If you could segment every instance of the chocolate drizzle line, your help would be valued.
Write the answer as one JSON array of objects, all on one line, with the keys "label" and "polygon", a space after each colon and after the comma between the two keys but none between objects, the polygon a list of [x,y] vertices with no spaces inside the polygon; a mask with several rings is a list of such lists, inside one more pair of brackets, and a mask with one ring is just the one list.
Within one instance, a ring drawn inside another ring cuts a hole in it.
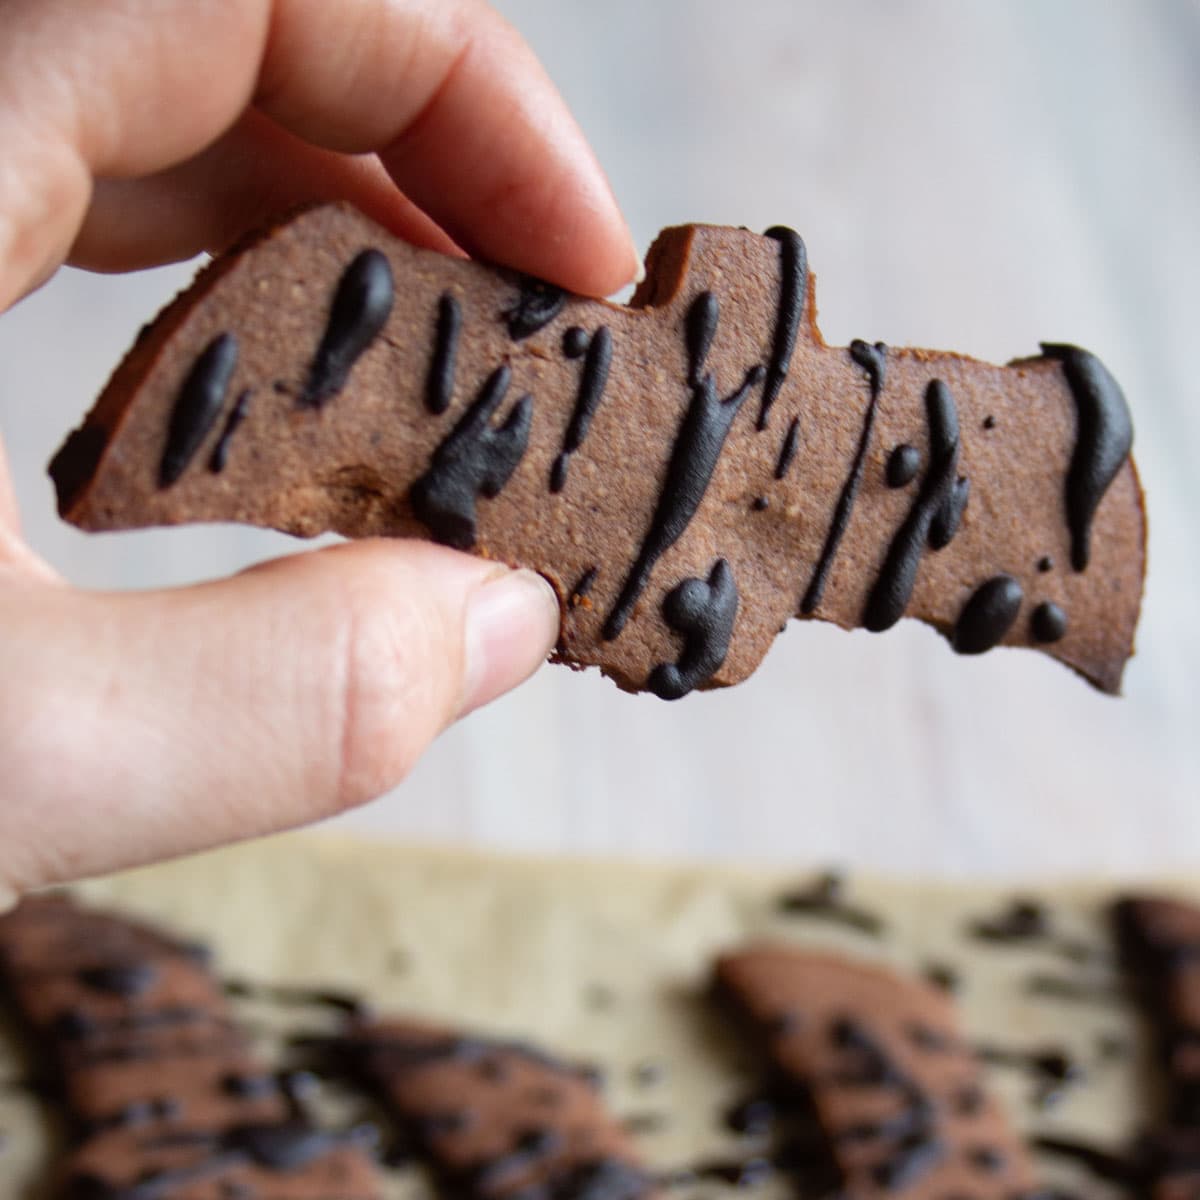
[{"label": "chocolate drizzle line", "polygon": [[159,486],[164,489],[175,483],[183,474],[219,416],[238,360],[238,343],[234,334],[226,332],[214,338],[196,360],[177,395],[171,414],[165,447],[159,469]]},{"label": "chocolate drizzle line", "polygon": [[222,472],[227,464],[230,445],[233,437],[246,415],[252,390],[246,389],[241,392],[231,410],[209,460],[209,470],[215,474]]},{"label": "chocolate drizzle line", "polygon": [[725,559],[718,559],[706,580],[687,578],[669,593],[664,601],[663,612],[668,625],[684,636],[683,654],[676,663],[657,665],[647,679],[647,689],[664,700],[679,699],[710,678],[723,664],[728,651],[739,603],[739,594],[732,571]]},{"label": "chocolate drizzle line", "polygon": [[609,328],[601,326],[594,334],[587,347],[579,389],[571,419],[564,438],[563,447],[552,467],[550,489],[552,493],[559,493],[565,485],[571,456],[582,444],[588,433],[591,422],[600,403],[607,383],[612,356],[612,336]]},{"label": "chocolate drizzle line", "polygon": [[335,292],[326,329],[311,365],[307,381],[297,401],[299,407],[320,408],[342,391],[356,363],[382,330],[390,315],[394,301],[394,284],[391,266],[387,256],[374,248],[361,251],[345,270]]},{"label": "chocolate drizzle line", "polygon": [[873,346],[856,339],[849,348],[850,357],[867,373],[870,386],[870,396],[859,442],[851,468],[841,491],[820,557],[802,601],[801,612],[807,614],[813,613],[820,604],[839,545],[846,531],[861,482],[880,395],[885,384],[886,348],[881,342]]},{"label": "chocolate drizzle line", "polygon": [[257,983],[242,979],[230,979],[225,981],[224,987],[227,994],[241,998],[257,1000],[285,1006],[307,1006],[327,1008],[344,1016],[363,1018],[370,1008],[362,998],[351,993],[335,989],[289,985]]},{"label": "chocolate drizzle line", "polygon": [[880,936],[885,928],[885,922],[880,916],[849,904],[846,900],[846,882],[844,876],[836,872],[826,872],[818,877],[809,887],[785,893],[778,898],[777,907],[782,914],[823,920],[842,925],[871,936]]},{"label": "chocolate drizzle line", "polygon": [[792,420],[782,441],[774,474],[776,481],[784,479],[796,456],[799,445],[800,421],[798,417]]},{"label": "chocolate drizzle line", "polygon": [[440,415],[448,409],[453,396],[455,378],[457,350],[462,328],[462,315],[460,302],[449,292],[444,292],[439,299],[435,328],[435,342],[426,381],[425,396],[427,410],[434,415]]},{"label": "chocolate drizzle line", "polygon": [[922,555],[929,540],[932,526],[943,506],[952,501],[956,481],[960,446],[957,410],[952,394],[943,381],[934,379],[928,386],[925,394],[929,441],[929,462],[915,503],[892,541],[880,572],[869,596],[862,620],[863,627],[873,632],[881,632],[892,627],[902,617],[912,595]]},{"label": "chocolate drizzle line", "polygon": [[430,467],[413,485],[409,496],[415,516],[429,529],[432,537],[440,543],[464,550],[474,547],[476,540],[476,502],[478,497],[493,498],[503,489],[526,451],[532,420],[532,398],[525,394],[512,407],[501,427],[492,427],[490,420],[503,401],[511,379],[511,369],[505,364],[493,371],[481,388],[478,397],[433,454]]},{"label": "chocolate drizzle line", "polygon": [[1077,409],[1077,433],[1066,483],[1066,509],[1072,544],[1071,555],[1073,568],[1080,572],[1086,569],[1090,556],[1090,534],[1093,517],[1108,488],[1130,453],[1132,446],[1132,422],[1124,396],[1118,384],[1101,361],[1090,353],[1072,345],[1042,343],[1043,356],[1060,361]]},{"label": "chocolate drizzle line", "polygon": [[1079,1140],[1057,1136],[1040,1135],[1032,1138],[1032,1146],[1040,1152],[1079,1163],[1097,1178],[1131,1188],[1137,1188],[1146,1182],[1145,1164],[1130,1156],[1116,1153]]},{"label": "chocolate drizzle line", "polygon": [[599,574],[599,567],[594,565],[586,570],[572,589],[570,595],[570,602],[576,606],[589,595]]},{"label": "chocolate drizzle line", "polygon": [[512,305],[502,313],[510,337],[515,341],[525,339],[549,324],[562,310],[566,301],[566,294],[562,289],[532,276],[524,275],[520,277],[518,296]]},{"label": "chocolate drizzle line", "polygon": [[995,916],[976,919],[969,923],[967,931],[972,938],[998,945],[1033,947],[1050,952],[1074,964],[1085,964],[1103,961],[1104,955],[1100,948],[1086,941],[1060,935],[1056,930],[1050,913],[1042,903],[1026,897],[1016,897]]},{"label": "chocolate drizzle line", "polygon": [[766,229],[765,236],[778,241],[780,250],[780,290],[771,355],[768,362],[756,427],[760,432],[766,428],[770,411],[787,376],[807,293],[807,257],[805,243],[793,229],[780,225]]},{"label": "chocolate drizzle line", "polygon": [[1067,1089],[1082,1082],[1084,1078],[1083,1067],[1065,1051],[1058,1048],[1035,1050],[1016,1049],[989,1044],[975,1046],[975,1053],[984,1062],[990,1065],[1021,1070],[1029,1075],[1034,1085],[1032,1101],[1038,1108],[1047,1108],[1060,1099]]},{"label": "chocolate drizzle line", "polygon": [[642,546],[603,630],[603,639],[611,641],[621,634],[660,556],[682,536],[704,497],[731,426],[748,394],[763,379],[763,367],[756,365],[748,370],[740,387],[725,398],[718,398],[712,372],[699,377],[718,322],[717,298],[702,291],[691,304],[685,323],[692,397],[678,431],[656,509]]},{"label": "chocolate drizzle line", "polygon": [[952,541],[958,530],[969,499],[970,491],[970,480],[966,477],[958,477],[946,500],[936,513],[930,527],[929,542],[930,548],[936,551],[944,548]]},{"label": "chocolate drizzle line", "polygon": [[952,645],[957,653],[968,655],[984,653],[997,645],[1016,621],[1024,598],[1023,588],[1015,578],[1006,574],[1000,574],[988,580],[977,588],[960,613],[953,632]]}]

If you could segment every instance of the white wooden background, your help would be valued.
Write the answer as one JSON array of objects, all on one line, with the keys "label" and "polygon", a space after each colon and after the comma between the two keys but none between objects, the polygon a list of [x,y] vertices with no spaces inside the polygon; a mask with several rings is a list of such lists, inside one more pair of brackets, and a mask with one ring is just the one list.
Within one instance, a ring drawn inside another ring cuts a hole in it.
[{"label": "white wooden background", "polygon": [[[1075,341],[1100,353],[1130,396],[1151,517],[1150,575],[1137,655],[1120,702],[1097,695],[1064,669],[1026,652],[959,659],[931,632],[907,623],[883,638],[794,622],[749,684],[671,705],[622,695],[600,678],[546,668],[528,687],[450,732],[396,794],[344,820],[359,829],[538,850],[836,861],[950,874],[1126,871],[1200,866],[1200,373],[1200,7],[1191,0],[812,0],[506,0],[501,6],[539,51],[594,143],[643,246],[661,226],[688,220],[797,227],[807,240],[826,337],[953,348],[998,361],[1033,352],[1039,339]],[[75,424],[141,322],[191,273],[181,268],[114,280],[67,272],[0,321],[0,413],[32,542],[81,584],[106,588],[184,583],[297,547],[282,536],[229,528],[86,537],[57,522],[44,466],[63,433]]]}]

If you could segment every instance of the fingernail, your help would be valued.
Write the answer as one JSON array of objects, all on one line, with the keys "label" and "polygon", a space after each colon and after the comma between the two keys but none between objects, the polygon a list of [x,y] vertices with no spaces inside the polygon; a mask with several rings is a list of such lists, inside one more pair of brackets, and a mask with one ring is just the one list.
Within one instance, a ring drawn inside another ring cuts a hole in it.
[{"label": "fingernail", "polygon": [[646,271],[644,262],[641,256],[635,252],[635,264],[634,273],[632,281],[635,285],[641,284],[646,279]]},{"label": "fingernail", "polygon": [[560,621],[560,608],[555,592],[541,576],[529,570],[518,570],[499,575],[482,584],[470,597],[466,613],[464,698],[459,711],[460,717],[490,701],[528,678],[546,658],[558,638]]}]

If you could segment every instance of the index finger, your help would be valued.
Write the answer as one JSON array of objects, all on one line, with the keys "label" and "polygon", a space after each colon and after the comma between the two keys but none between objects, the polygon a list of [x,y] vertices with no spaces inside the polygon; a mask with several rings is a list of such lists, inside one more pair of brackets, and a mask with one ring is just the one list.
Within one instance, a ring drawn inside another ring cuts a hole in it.
[{"label": "index finger", "polygon": [[555,89],[520,36],[480,0],[156,0],[0,0],[0,146],[0,309],[64,260],[86,213],[94,176],[135,177],[184,161],[220,137],[252,103],[313,144],[347,152],[376,152],[402,190],[467,250],[589,294],[607,294],[631,279],[638,258],[603,173]]}]

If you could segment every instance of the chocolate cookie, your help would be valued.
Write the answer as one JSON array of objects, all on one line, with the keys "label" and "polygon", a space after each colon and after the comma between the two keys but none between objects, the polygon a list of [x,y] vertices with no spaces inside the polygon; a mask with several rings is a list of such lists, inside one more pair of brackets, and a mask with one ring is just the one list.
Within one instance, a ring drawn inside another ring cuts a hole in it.
[{"label": "chocolate cookie", "polygon": [[856,342],[847,349],[826,347],[818,331],[804,244],[795,233],[691,226],[664,231],[648,254],[646,279],[627,308],[571,296],[541,282],[404,245],[346,206],[315,208],[221,257],[143,333],[93,410],[51,463],[62,515],[87,530],[231,519],[299,534],[416,535],[537,569],[555,585],[564,607],[558,658],[574,666],[597,665],[623,688],[669,698],[746,679],[790,616],[801,615],[881,632],[906,615],[929,622],[967,655],[1001,644],[1038,647],[1114,693],[1133,644],[1144,570],[1144,520],[1128,411],[1118,385],[1096,357],[1068,345],[1044,345],[1042,354],[998,368],[953,355]]},{"label": "chocolate cookie", "polygon": [[529,1045],[465,1037],[453,1031],[405,1021],[390,1020],[360,1024],[346,1044],[356,1071],[372,1085],[388,1108],[434,1164],[453,1194],[484,1200],[518,1197],[532,1200],[645,1200],[656,1191],[651,1177],[640,1164],[628,1134],[604,1108],[595,1079],[585,1070],[562,1063]]},{"label": "chocolate cookie", "polygon": [[1163,896],[1136,895],[1123,898],[1113,907],[1118,943],[1138,995],[1153,1026],[1159,1061],[1166,1078],[1166,1112],[1147,1140],[1147,1171],[1152,1182],[1147,1192],[1156,1200],[1185,1200],[1200,1193],[1200,907]]},{"label": "chocolate cookie", "polygon": [[275,1200],[377,1200],[371,1160],[345,1136],[316,1130],[298,1120],[283,1086],[254,1055],[201,951],[136,921],[80,908],[64,897],[30,898],[0,920],[0,978],[25,1022],[52,1059],[57,1085],[80,1141],[63,1174],[62,1195],[93,1200],[224,1200],[231,1196]]},{"label": "chocolate cookie", "polygon": [[715,973],[718,994],[763,1049],[785,1100],[807,1107],[819,1128],[836,1186],[831,1191],[858,1200],[887,1196],[941,1200],[959,1196],[1008,1200],[1035,1195],[1030,1156],[982,1085],[982,1067],[962,1040],[951,1000],[944,990],[922,980],[828,954],[762,943],[719,958]]}]

